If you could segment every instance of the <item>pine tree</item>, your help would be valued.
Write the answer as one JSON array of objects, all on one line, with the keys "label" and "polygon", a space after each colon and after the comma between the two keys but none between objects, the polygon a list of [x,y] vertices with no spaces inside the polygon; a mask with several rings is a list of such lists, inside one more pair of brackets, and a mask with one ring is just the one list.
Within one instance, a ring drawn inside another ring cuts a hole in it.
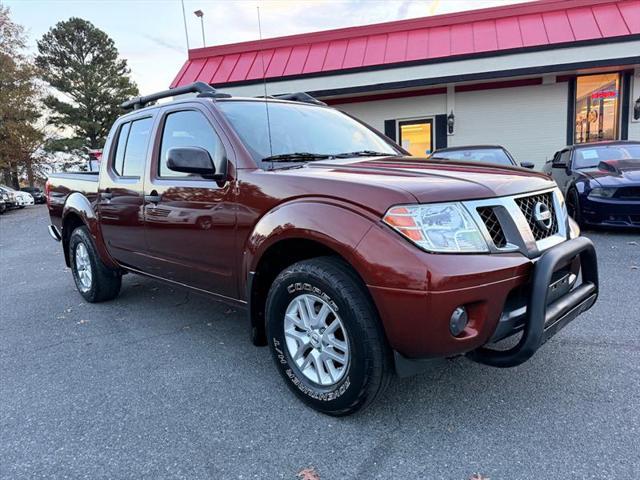
[{"label": "pine tree", "polygon": [[58,23],[37,42],[38,52],[35,63],[41,69],[43,78],[58,94],[50,94],[43,101],[51,112],[50,123],[58,128],[70,130],[74,134],[72,138],[57,142],[54,146],[58,150],[78,149],[84,146],[91,148],[102,148],[111,125],[122,112],[119,105],[126,100],[139,94],[137,87],[130,77],[130,71],[125,60],[120,57],[114,42],[108,35],[88,21],[78,18],[72,18]]}]

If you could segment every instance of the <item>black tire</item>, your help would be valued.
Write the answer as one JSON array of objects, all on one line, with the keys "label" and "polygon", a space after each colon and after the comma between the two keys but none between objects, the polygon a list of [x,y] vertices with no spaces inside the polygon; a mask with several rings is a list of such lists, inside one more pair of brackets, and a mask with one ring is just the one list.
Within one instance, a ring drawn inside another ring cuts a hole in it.
[{"label": "black tire", "polygon": [[[77,289],[86,301],[93,303],[105,301],[113,299],[118,295],[121,287],[121,273],[106,266],[99,257],[88,229],[84,226],[79,226],[72,233],[69,242],[69,257],[73,276]],[[91,271],[91,277],[90,288],[87,289],[83,288],[82,283],[76,262],[76,250],[80,245],[84,245],[88,254]]]},{"label": "black tire", "polygon": [[[387,344],[377,312],[362,282],[352,269],[339,259],[331,257],[320,257],[293,264],[280,273],[271,286],[266,302],[267,338],[277,367],[289,388],[306,404],[323,413],[335,416],[348,415],[368,405],[387,388],[391,375],[391,352]],[[349,352],[349,360],[342,378],[332,385],[324,386],[307,378],[293,360],[286,343],[284,328],[286,309],[295,298],[303,294],[311,294],[324,300],[337,312],[345,328]]]},{"label": "black tire", "polygon": [[580,227],[583,227],[582,217],[581,215],[579,201],[577,191],[574,189],[570,189],[567,195],[566,204],[568,213]]}]

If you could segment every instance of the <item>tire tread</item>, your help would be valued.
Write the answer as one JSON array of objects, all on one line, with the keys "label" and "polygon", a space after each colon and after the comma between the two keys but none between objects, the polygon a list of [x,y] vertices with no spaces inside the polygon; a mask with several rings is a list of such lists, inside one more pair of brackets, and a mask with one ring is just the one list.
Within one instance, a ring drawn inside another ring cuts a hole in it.
[{"label": "tire tread", "polygon": [[91,236],[86,226],[78,226],[71,234],[69,245],[69,253],[71,261],[74,262],[73,255],[75,245],[80,241],[85,244],[89,252],[93,270],[94,280],[94,285],[92,289],[85,294],[80,292],[87,302],[96,303],[111,300],[118,296],[121,286],[121,273],[106,266],[99,257]]},{"label": "tire tread", "polygon": [[[358,322],[365,335],[359,340],[365,343],[365,350],[373,353],[366,358],[367,364],[365,368],[367,379],[364,384],[370,387],[361,389],[351,404],[340,410],[332,410],[324,412],[336,416],[341,416],[350,414],[369,405],[388,388],[392,375],[392,364],[391,351],[389,347],[376,309],[368,291],[360,278],[348,264],[339,258],[327,256],[298,262],[291,265],[282,271],[277,277],[273,284],[274,286],[279,284],[292,274],[305,273],[320,278],[341,292],[348,301],[352,310],[356,313],[354,321]],[[269,298],[274,289],[271,289]],[[268,298],[267,305],[271,302]]]}]

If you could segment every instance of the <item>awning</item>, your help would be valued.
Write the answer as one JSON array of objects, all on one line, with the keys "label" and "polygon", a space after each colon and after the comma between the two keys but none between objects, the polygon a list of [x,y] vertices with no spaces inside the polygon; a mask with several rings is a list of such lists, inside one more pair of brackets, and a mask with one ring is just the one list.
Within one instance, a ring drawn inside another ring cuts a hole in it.
[{"label": "awning", "polygon": [[640,0],[541,0],[535,2],[443,15],[326,31],[190,50],[188,59],[172,83],[171,88],[197,81],[204,81],[217,87],[234,84],[248,84],[268,80],[285,79],[353,72],[479,56],[492,56],[507,53],[611,41],[616,38],[640,35]]}]

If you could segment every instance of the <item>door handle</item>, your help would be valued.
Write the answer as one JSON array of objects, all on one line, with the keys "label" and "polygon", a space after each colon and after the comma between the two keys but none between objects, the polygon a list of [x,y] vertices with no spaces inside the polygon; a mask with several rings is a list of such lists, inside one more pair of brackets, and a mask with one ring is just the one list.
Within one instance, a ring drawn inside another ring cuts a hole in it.
[{"label": "door handle", "polygon": [[152,190],[149,195],[144,195],[145,202],[153,203],[156,204],[160,202],[161,198],[161,197],[156,190]]}]

